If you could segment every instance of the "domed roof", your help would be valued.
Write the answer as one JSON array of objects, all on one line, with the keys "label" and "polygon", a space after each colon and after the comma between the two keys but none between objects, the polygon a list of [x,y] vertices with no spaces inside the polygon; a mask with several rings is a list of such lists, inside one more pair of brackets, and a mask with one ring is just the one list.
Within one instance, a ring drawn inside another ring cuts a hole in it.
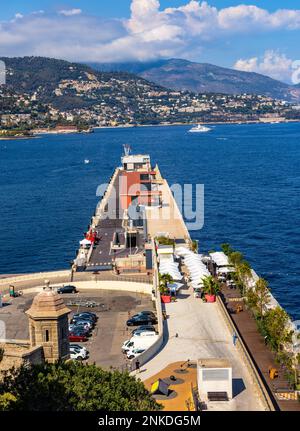
[{"label": "domed roof", "polygon": [[71,312],[65,305],[62,297],[50,287],[48,287],[34,297],[33,302],[30,308],[26,313],[30,316],[34,318],[35,317],[58,317],[62,315]]}]

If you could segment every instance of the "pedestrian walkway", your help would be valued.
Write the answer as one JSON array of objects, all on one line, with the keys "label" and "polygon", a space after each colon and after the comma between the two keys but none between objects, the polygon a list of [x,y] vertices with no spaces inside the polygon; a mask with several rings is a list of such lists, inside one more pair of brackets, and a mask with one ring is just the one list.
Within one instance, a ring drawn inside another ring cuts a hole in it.
[{"label": "pedestrian walkway", "polygon": [[[283,389],[289,390],[290,386],[284,374],[285,370],[277,365],[275,361],[275,355],[265,343],[264,339],[258,331],[255,320],[249,310],[245,310],[239,313],[231,313],[237,303],[236,298],[241,296],[238,291],[235,291],[233,296],[232,290],[227,289],[222,289],[224,302],[246,346],[264,381],[280,410],[287,411],[293,410],[300,411],[300,404],[298,401],[288,400],[278,400],[275,394],[276,390]],[[270,366],[271,366],[279,370],[279,378],[271,381],[268,371]]]},{"label": "pedestrian walkway", "polygon": [[184,362],[188,360],[192,361],[196,361],[201,358],[226,358],[231,362],[233,371],[233,387],[234,399],[228,404],[222,403],[222,406],[215,409],[242,410],[263,410],[263,406],[256,393],[247,370],[237,349],[233,343],[232,336],[226,326],[216,303],[212,304],[205,303],[200,299],[194,298],[191,288],[188,290],[183,290],[177,301],[166,305],[166,311],[168,318],[164,323],[165,340],[164,345],[160,352],[150,361],[143,366],[141,370],[140,377],[143,381],[150,378],[168,366],[170,363],[179,361]]}]

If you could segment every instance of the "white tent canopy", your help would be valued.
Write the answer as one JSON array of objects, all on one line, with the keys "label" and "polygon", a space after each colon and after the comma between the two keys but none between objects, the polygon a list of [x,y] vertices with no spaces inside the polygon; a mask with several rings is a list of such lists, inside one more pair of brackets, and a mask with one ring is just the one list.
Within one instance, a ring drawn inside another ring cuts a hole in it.
[{"label": "white tent canopy", "polygon": [[165,269],[165,267],[169,268],[173,268],[177,269],[179,265],[177,264],[179,263],[161,263],[160,266],[160,268],[164,267]]},{"label": "white tent canopy", "polygon": [[210,255],[213,261],[218,267],[227,266],[231,266],[229,262],[228,256],[223,252],[212,252],[214,253],[210,253]]},{"label": "white tent canopy", "polygon": [[175,280],[181,280],[183,277],[180,273],[179,271],[174,271],[166,269],[164,270],[160,270],[160,274],[165,275],[163,274],[168,274]]},{"label": "white tent canopy", "polygon": [[86,239],[85,239],[81,241],[80,240],[80,245],[91,245],[92,243],[92,242]]},{"label": "white tent canopy", "polygon": [[226,274],[235,272],[235,271],[234,267],[222,267],[218,269],[217,272],[219,274]]},{"label": "white tent canopy", "polygon": [[196,254],[192,252],[192,251],[182,247],[181,249],[180,247],[176,250],[178,255],[184,258],[184,263],[188,269],[192,283],[200,284],[202,278],[210,275],[209,271],[205,265],[202,261],[202,259],[203,255]]}]

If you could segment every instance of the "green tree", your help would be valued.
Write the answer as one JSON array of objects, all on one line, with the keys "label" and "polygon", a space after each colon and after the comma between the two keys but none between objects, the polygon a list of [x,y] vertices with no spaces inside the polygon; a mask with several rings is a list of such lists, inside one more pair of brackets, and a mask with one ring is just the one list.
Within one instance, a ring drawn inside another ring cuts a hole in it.
[{"label": "green tree", "polygon": [[13,369],[6,373],[0,384],[0,396],[9,393],[17,400],[9,405],[7,409],[23,411],[96,411],[100,410],[117,411],[135,411],[158,410],[162,407],[150,395],[141,381],[137,380],[128,374],[117,371],[106,371],[95,365],[87,365],[70,361],[61,363],[51,364],[47,363],[28,367],[23,366],[17,369]]},{"label": "green tree", "polygon": [[167,273],[168,274],[159,274],[159,285],[161,293],[163,293],[168,290],[168,284],[170,284],[174,282],[174,281],[171,275]]},{"label": "green tree", "polygon": [[237,251],[234,251],[230,253],[229,258],[229,262],[236,267],[242,263],[243,261],[243,254]]},{"label": "green tree", "polygon": [[263,318],[263,314],[264,308],[270,301],[270,291],[268,287],[268,283],[265,279],[261,278],[260,278],[256,281],[255,288],[255,292],[257,296],[257,306],[259,310],[260,317]]},{"label": "green tree", "polygon": [[226,243],[222,243],[224,244],[221,244],[221,248],[224,253],[228,256],[234,251],[230,244]]},{"label": "green tree", "polygon": [[203,291],[207,294],[212,295],[216,295],[218,294],[220,290],[220,286],[217,280],[212,276],[206,276],[202,278],[203,286]]},{"label": "green tree", "polygon": [[269,343],[270,343],[274,350],[279,351],[284,343],[291,342],[292,331],[287,328],[288,320],[289,322],[289,317],[285,310],[278,306],[275,308],[267,311],[264,316],[264,326],[265,332],[268,338]]},{"label": "green tree", "polygon": [[4,394],[0,395],[0,411],[8,411],[13,409],[13,405],[16,401],[16,397],[14,396],[10,393],[2,393]]},{"label": "green tree", "polygon": [[192,243],[192,250],[194,253],[198,253],[198,242],[197,240],[193,240]]},{"label": "green tree", "polygon": [[247,283],[247,279],[251,276],[251,269],[250,265],[247,261],[243,260],[238,264],[236,266],[236,275],[238,282],[238,284],[241,290],[242,295],[244,296],[245,294],[245,284]]},{"label": "green tree", "polygon": [[249,289],[248,289],[246,293],[246,300],[247,304],[250,309],[256,309],[257,307],[258,301],[258,297],[256,292],[255,289],[251,289],[253,288]]}]

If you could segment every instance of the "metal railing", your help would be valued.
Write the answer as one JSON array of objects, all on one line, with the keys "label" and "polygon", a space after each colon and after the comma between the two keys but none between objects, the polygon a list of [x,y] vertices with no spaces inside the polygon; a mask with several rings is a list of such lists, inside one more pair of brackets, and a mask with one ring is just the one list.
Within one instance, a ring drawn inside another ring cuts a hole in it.
[{"label": "metal railing", "polygon": [[90,279],[89,277],[90,280],[99,281],[122,281],[132,283],[139,283],[152,284],[152,277],[150,276],[144,275],[146,276],[140,275],[133,275],[131,274],[130,276],[124,275],[120,275],[109,273],[105,271],[104,271],[97,274],[91,274]]}]

